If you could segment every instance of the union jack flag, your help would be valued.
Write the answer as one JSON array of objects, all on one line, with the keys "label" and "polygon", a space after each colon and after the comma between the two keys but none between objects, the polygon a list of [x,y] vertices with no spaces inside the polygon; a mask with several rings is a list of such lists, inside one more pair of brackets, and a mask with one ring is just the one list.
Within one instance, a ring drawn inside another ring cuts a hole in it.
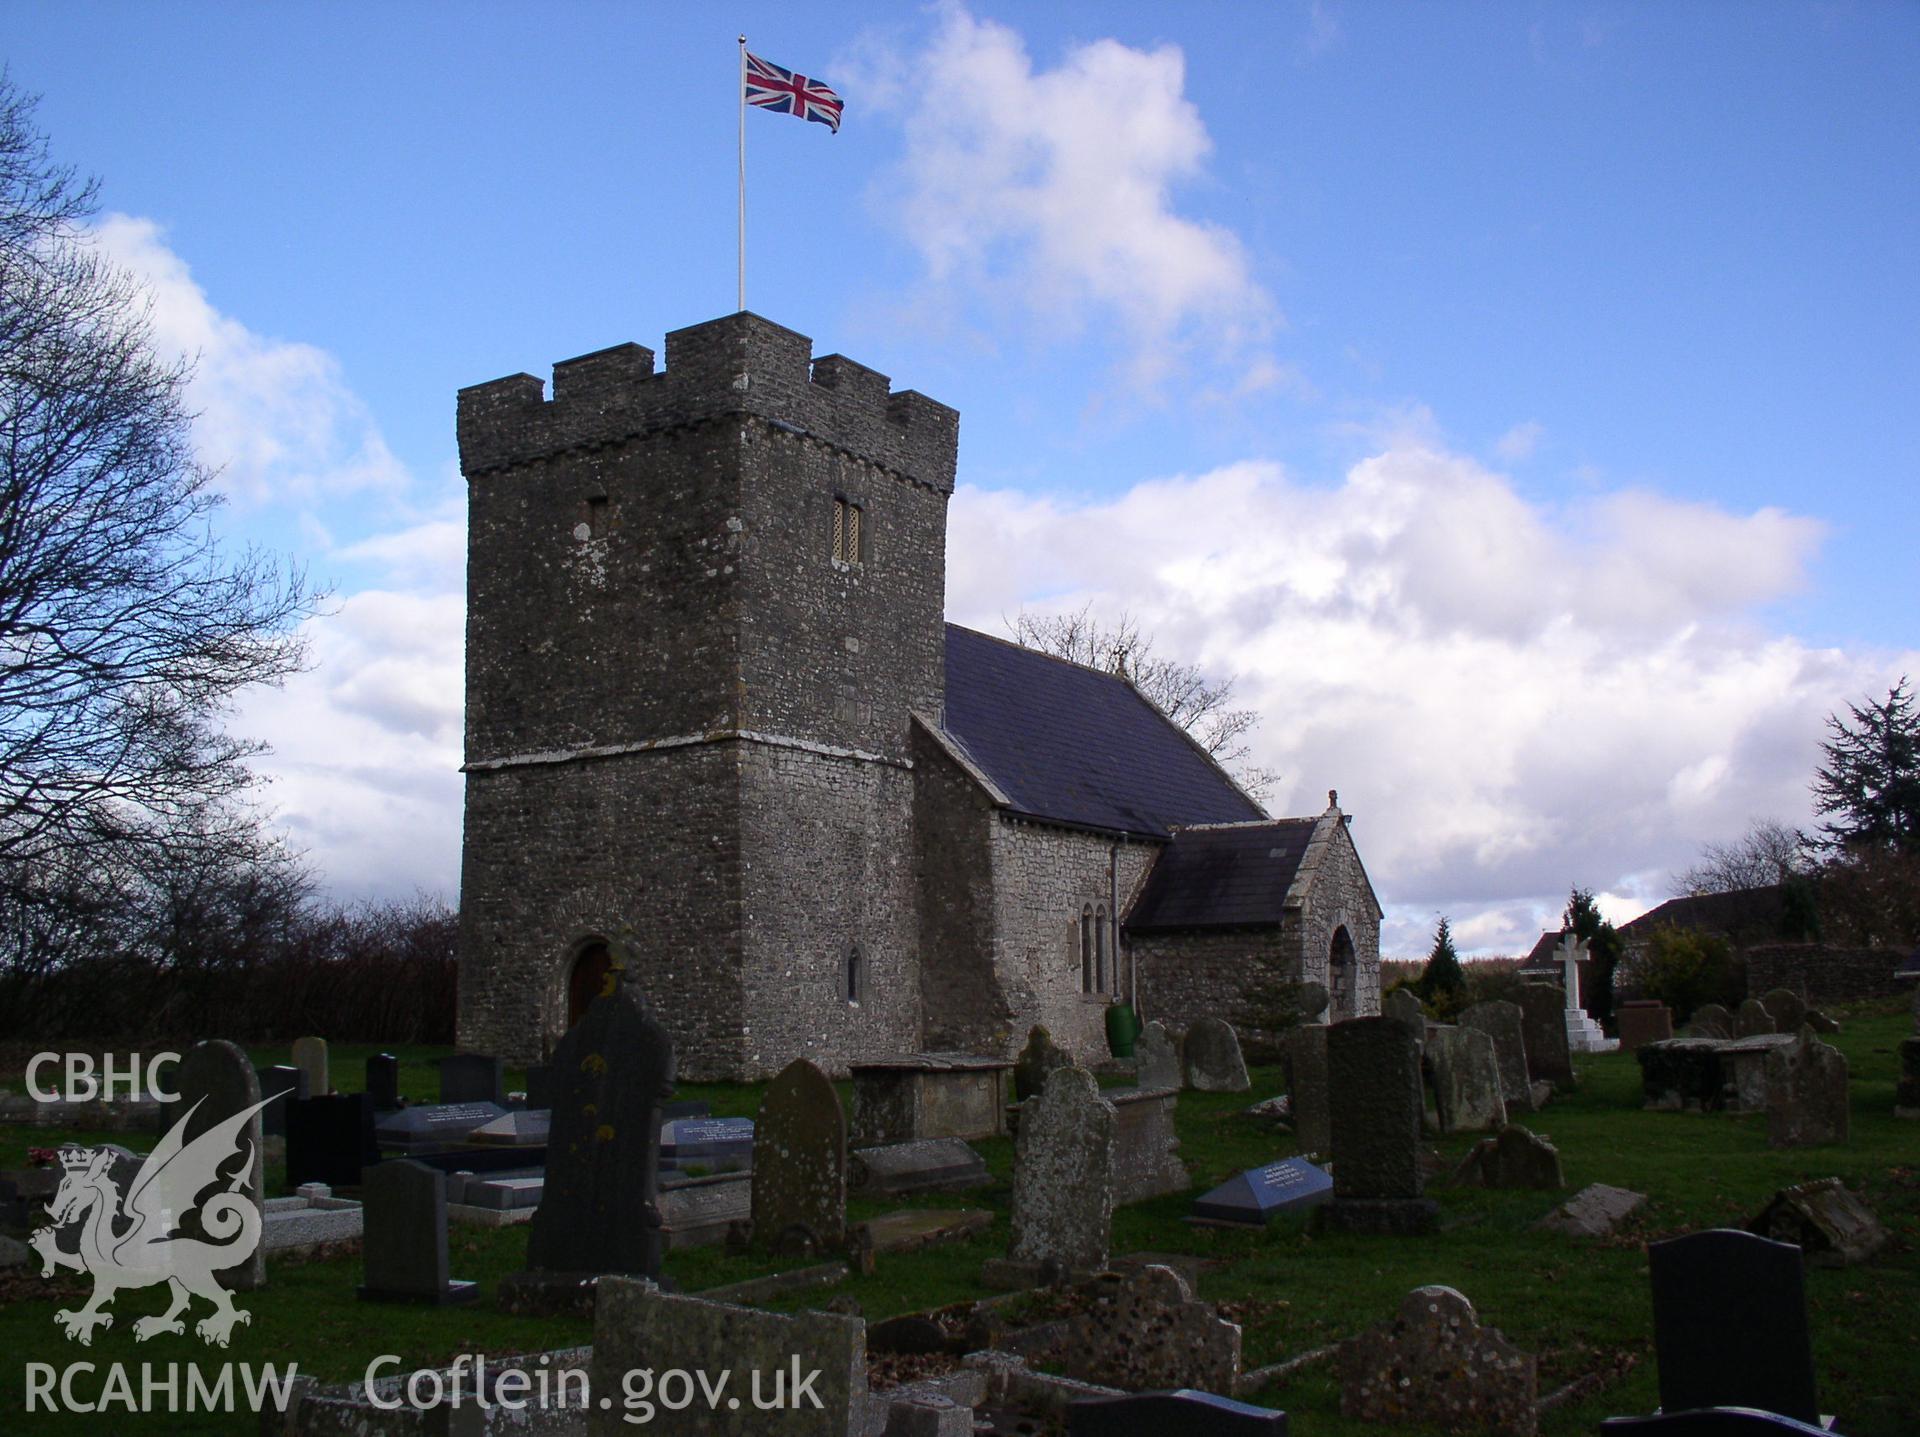
[{"label": "union jack flag", "polygon": [[759,58],[746,52],[745,98],[747,104],[825,124],[837,134],[844,102],[837,94],[819,81],[790,71]]}]

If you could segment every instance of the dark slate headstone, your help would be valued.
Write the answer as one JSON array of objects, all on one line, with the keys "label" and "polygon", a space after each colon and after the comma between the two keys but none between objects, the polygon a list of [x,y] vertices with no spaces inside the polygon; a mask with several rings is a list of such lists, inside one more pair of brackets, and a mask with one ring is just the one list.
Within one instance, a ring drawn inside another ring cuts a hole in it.
[{"label": "dark slate headstone", "polygon": [[364,1281],[357,1294],[363,1299],[413,1302],[441,1305],[471,1300],[479,1293],[475,1282],[449,1280],[446,1178],[443,1173],[407,1159],[378,1164],[367,1171],[362,1193]]},{"label": "dark slate headstone", "polygon": [[1284,1047],[1291,1115],[1298,1147],[1303,1154],[1326,1155],[1330,1150],[1329,1101],[1327,1082],[1327,1027],[1319,1025],[1306,1025],[1295,1029],[1285,1036]]},{"label": "dark slate headstone", "polygon": [[1898,1046],[1899,1076],[1896,1082],[1894,1116],[1907,1119],[1920,1118],[1920,1035],[1902,1038]]},{"label": "dark slate headstone", "polygon": [[1015,1101],[1021,1102],[1039,1093],[1044,1087],[1047,1074],[1056,1068],[1072,1065],[1071,1055],[1054,1043],[1047,1029],[1039,1024],[1030,1029],[1028,1041],[1016,1059],[1013,1070]]},{"label": "dark slate headstone", "polygon": [[[711,1116],[711,1106],[706,1100],[677,1100],[663,1105],[661,1109],[661,1121],[665,1123],[683,1120],[704,1119]],[[549,1106],[532,1102],[530,1089],[529,1106]]]},{"label": "dark slate headstone", "polygon": [[527,1108],[538,1110],[551,1109],[553,1093],[553,1071],[551,1065],[543,1063],[529,1066],[526,1071]]},{"label": "dark slate headstone", "polygon": [[754,1124],[757,1151],[751,1181],[753,1240],[757,1249],[778,1252],[806,1253],[837,1251],[845,1241],[847,1178],[847,1123],[838,1092],[820,1069],[805,1059],[795,1059],[769,1083]]},{"label": "dark slate headstone", "polygon": [[440,1100],[442,1104],[487,1103],[501,1105],[505,1103],[504,1060],[497,1057],[475,1054],[457,1054],[439,1060]]},{"label": "dark slate headstone", "polygon": [[376,1114],[392,1111],[400,1107],[399,1080],[399,1059],[390,1053],[377,1053],[369,1056],[365,1061],[364,1090]]},{"label": "dark slate headstone", "polygon": [[1817,1424],[1820,1420],[1805,1299],[1801,1249],[1732,1229],[1715,1229],[1649,1245],[1660,1404],[1665,1411],[1718,1406],[1753,1407]]},{"label": "dark slate headstone", "polygon": [[378,1119],[374,1130],[380,1147],[404,1150],[428,1150],[466,1144],[469,1135],[477,1128],[496,1119],[507,1111],[504,1107],[487,1101],[457,1104],[423,1105],[397,1110]]},{"label": "dark slate headstone", "polygon": [[1288,1437],[1289,1426],[1286,1412],[1252,1406],[1227,1397],[1189,1390],[1078,1398],[1068,1406],[1068,1437]]},{"label": "dark slate headstone", "polygon": [[[175,1085],[180,1102],[166,1106],[168,1120],[185,1124],[180,1138],[188,1144],[221,1122],[250,1109],[255,1110],[239,1132],[238,1152],[252,1155],[241,1172],[243,1179],[241,1190],[247,1192],[264,1220],[263,1137],[259,1113],[261,1096],[255,1070],[239,1046],[224,1040],[208,1040],[192,1046],[180,1061]],[[257,1240],[250,1254],[231,1267],[217,1270],[218,1281],[231,1290],[254,1290],[265,1286],[266,1278],[263,1247]],[[234,1166],[231,1159],[222,1169],[232,1176]]]},{"label": "dark slate headstone", "polygon": [[663,1248],[657,1198],[660,1105],[673,1095],[675,1063],[672,1041],[631,982],[622,981],[592,1002],[579,1022],[564,1036],[553,1057],[555,1088],[543,1199],[529,1227],[528,1267],[552,1273],[660,1275]]},{"label": "dark slate headstone", "polygon": [[1357,1018],[1330,1027],[1327,1037],[1332,1151],[1336,1196],[1343,1198],[1419,1198],[1424,1190],[1418,1154],[1422,1108],[1421,1066],[1418,1046],[1409,1027],[1394,1018]]},{"label": "dark slate headstone", "polygon": [[380,1161],[374,1135],[374,1115],[365,1093],[310,1098],[293,1102],[287,1113],[286,1173],[289,1188],[315,1182],[337,1187],[360,1185],[363,1169]]},{"label": "dark slate headstone", "polygon": [[1431,1231],[1437,1224],[1437,1205],[1424,1197],[1419,1147],[1423,1109],[1420,1048],[1410,1028],[1390,1016],[1351,1019],[1328,1029],[1328,1073],[1334,1200],[1315,1210],[1316,1225],[1332,1230],[1408,1234]]},{"label": "dark slate headstone", "polygon": [[1277,1213],[1307,1209],[1331,1198],[1334,1180],[1324,1171],[1304,1159],[1295,1157],[1267,1166],[1246,1171],[1204,1195],[1194,1205],[1192,1217],[1206,1221],[1261,1226]]},{"label": "dark slate headstone", "polygon": [[270,1100],[262,1112],[262,1132],[268,1136],[285,1136],[287,1131],[287,1110],[293,1101],[310,1097],[306,1071],[291,1065],[276,1065],[255,1069],[262,1099]]},{"label": "dark slate headstone", "polygon": [[684,1171],[694,1167],[702,1167],[712,1172],[738,1171],[752,1164],[755,1140],[755,1120],[740,1117],[720,1118],[701,1117],[680,1119],[662,1124],[660,1131],[660,1161],[662,1170]]},{"label": "dark slate headstone", "polygon": [[1549,1082],[1562,1089],[1573,1087],[1574,1079],[1566,1022],[1565,993],[1558,985],[1531,983],[1522,984],[1520,995],[1526,1057],[1530,1078]]}]

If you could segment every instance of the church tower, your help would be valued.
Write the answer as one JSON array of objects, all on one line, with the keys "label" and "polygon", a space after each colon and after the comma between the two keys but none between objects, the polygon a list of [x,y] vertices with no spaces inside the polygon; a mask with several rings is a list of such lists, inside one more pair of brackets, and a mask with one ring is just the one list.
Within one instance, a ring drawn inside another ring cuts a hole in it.
[{"label": "church tower", "polygon": [[838,355],[813,359],[808,338],[743,312],[668,334],[663,373],[650,350],[631,343],[555,365],[551,398],[525,373],[461,391],[458,412],[460,456],[469,487],[466,745],[458,1038],[462,1047],[528,1061],[549,1050],[620,951],[679,1048],[681,1074],[694,1079],[767,1075],[801,1054],[834,1071],[861,1054],[917,1047],[921,1031],[913,853],[911,719],[943,712],[945,520],[955,472],[958,414]]}]

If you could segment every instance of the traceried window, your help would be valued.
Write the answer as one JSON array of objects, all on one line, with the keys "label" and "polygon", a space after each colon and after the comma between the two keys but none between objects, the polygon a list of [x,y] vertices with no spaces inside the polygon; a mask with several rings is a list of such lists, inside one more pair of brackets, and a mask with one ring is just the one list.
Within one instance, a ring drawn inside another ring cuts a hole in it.
[{"label": "traceried window", "polygon": [[1107,936],[1106,910],[1101,906],[1096,908],[1094,920],[1094,992],[1105,993],[1108,989]]},{"label": "traceried window", "polygon": [[833,510],[832,555],[834,562],[854,566],[861,563],[861,552],[863,512],[861,506],[841,497],[835,497]]},{"label": "traceried window", "polygon": [[1091,905],[1084,905],[1080,921],[1080,945],[1082,993],[1092,993],[1096,991],[1096,922]]},{"label": "traceried window", "polygon": [[845,977],[845,1000],[851,1005],[857,1005],[861,1000],[864,983],[863,961],[860,949],[857,945],[850,947],[846,960]]}]

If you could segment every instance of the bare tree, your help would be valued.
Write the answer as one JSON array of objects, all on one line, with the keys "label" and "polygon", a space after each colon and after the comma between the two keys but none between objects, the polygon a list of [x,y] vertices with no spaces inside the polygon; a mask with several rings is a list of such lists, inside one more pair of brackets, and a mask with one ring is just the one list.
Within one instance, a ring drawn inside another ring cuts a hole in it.
[{"label": "bare tree", "polygon": [[1771,819],[1755,819],[1741,837],[1729,843],[1704,844],[1697,862],[1668,880],[1674,896],[1696,896],[1770,886],[1812,873],[1815,866],[1810,840],[1801,831]]},{"label": "bare tree", "polygon": [[1112,624],[1094,617],[1090,602],[1074,613],[1037,615],[1023,609],[1008,625],[1017,644],[1129,679],[1133,686],[1194,738],[1257,802],[1277,785],[1279,773],[1252,763],[1249,735],[1259,724],[1256,711],[1230,707],[1235,680],[1210,681],[1197,666],[1157,656],[1152,637],[1141,633],[1137,621],[1124,610]]},{"label": "bare tree", "polygon": [[316,600],[300,575],[251,550],[232,556],[215,541],[208,521],[219,500],[193,450],[185,392],[190,367],[155,355],[146,300],[135,280],[111,266],[79,224],[92,211],[95,187],[54,162],[33,124],[34,101],[0,74],[0,858],[27,863],[121,844],[248,843],[253,816],[225,802],[249,782],[247,759],[261,747],[225,734],[218,723],[234,693],[249,685],[279,681],[303,661],[299,624]]}]

